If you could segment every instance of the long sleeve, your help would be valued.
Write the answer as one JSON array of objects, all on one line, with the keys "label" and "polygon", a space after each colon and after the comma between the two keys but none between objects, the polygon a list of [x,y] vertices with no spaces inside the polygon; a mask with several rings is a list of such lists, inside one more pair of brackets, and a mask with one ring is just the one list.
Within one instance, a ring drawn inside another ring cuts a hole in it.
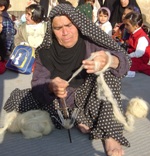
[{"label": "long sleeve", "polygon": [[138,40],[137,47],[136,45],[136,50],[128,55],[132,58],[134,57],[138,58],[143,56],[145,52],[147,45],[148,47],[148,42],[146,38],[144,37],[140,37]]},{"label": "long sleeve", "polygon": [[27,40],[25,28],[25,24],[22,25],[18,28],[17,33],[15,36],[14,42],[15,46],[21,45],[19,44],[22,42],[27,42]]},{"label": "long sleeve", "polygon": [[[35,69],[33,75],[32,82],[31,80],[32,91],[34,98],[38,100],[42,105],[47,105],[52,104],[53,100],[57,97],[52,93],[50,92],[48,86],[51,80],[50,78],[51,74],[49,70],[47,70],[47,68],[43,66],[39,58],[37,58],[35,64],[36,62]],[[67,88],[68,96],[66,98],[66,103],[71,106],[75,105],[74,104],[74,94],[75,88],[69,87]]]},{"label": "long sleeve", "polygon": [[50,72],[42,65],[40,60],[38,58],[35,63],[36,65],[35,64],[35,69],[33,75],[32,82],[31,80],[32,90],[33,96],[37,99],[38,99],[39,102],[43,104],[49,104],[54,99],[54,95],[51,93],[50,92],[48,88],[48,85],[50,81]]},{"label": "long sleeve", "polygon": [[3,29],[2,33],[5,37],[6,41],[5,39],[6,43],[5,42],[7,50],[7,51],[11,51],[13,49],[11,49],[13,45],[14,41],[14,36],[16,33],[16,29],[14,27],[14,23],[10,18],[7,12],[5,10],[2,14],[3,18]]},{"label": "long sleeve", "polygon": [[126,54],[122,52],[111,51],[107,49],[102,48],[99,46],[94,44],[87,41],[85,42],[86,44],[87,56],[85,57],[89,57],[92,51],[93,52],[94,52],[102,50],[110,52],[111,54],[117,57],[118,57],[119,61],[119,63],[118,68],[115,69],[111,68],[111,70],[112,74],[113,74],[118,77],[122,77],[123,76],[127,73],[130,68],[130,61],[129,61],[130,59],[128,55],[129,54]]}]

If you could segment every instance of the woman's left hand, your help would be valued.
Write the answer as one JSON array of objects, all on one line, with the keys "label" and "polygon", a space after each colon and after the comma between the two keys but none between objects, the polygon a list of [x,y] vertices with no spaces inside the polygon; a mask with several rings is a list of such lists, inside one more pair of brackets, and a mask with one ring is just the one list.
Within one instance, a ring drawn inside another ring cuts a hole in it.
[{"label": "woman's left hand", "polygon": [[83,60],[83,62],[82,62],[84,66],[84,69],[86,69],[87,73],[94,73],[103,69],[106,64],[107,64],[108,60],[108,55],[104,52],[106,51],[97,51],[99,52],[95,52],[90,55],[96,56],[91,60]]}]

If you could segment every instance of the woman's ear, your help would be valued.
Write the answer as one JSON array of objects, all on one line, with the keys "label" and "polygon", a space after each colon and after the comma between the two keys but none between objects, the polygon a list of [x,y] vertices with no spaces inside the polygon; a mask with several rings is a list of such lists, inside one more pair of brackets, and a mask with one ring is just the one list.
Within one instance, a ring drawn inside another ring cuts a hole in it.
[{"label": "woman's ear", "polygon": [[0,11],[3,11],[5,8],[5,6],[0,6]]}]

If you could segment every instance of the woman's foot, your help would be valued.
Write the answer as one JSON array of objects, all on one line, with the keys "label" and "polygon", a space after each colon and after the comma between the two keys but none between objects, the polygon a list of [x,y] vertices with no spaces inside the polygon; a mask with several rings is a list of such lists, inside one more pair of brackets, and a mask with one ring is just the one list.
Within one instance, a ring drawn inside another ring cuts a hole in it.
[{"label": "woman's foot", "polygon": [[90,133],[90,128],[84,124],[80,123],[82,124],[78,124],[78,127],[82,133]]},{"label": "woman's foot", "polygon": [[112,138],[111,137],[105,140],[105,148],[108,156],[123,156],[124,154],[124,150],[123,150],[121,145],[118,143],[120,142],[118,142]]}]

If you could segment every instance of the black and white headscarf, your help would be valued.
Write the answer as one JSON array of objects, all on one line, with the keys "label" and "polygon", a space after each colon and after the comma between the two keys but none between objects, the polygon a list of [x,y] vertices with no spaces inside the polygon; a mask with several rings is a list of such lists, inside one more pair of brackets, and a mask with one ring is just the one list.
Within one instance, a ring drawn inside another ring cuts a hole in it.
[{"label": "black and white headscarf", "polygon": [[66,15],[72,22],[80,31],[83,36],[85,36],[100,46],[107,49],[112,51],[121,52],[125,53],[128,58],[126,51],[117,44],[114,40],[110,38],[110,36],[100,29],[91,21],[82,13],[77,9],[73,7],[69,4],[67,4],[63,3],[65,4],[60,4],[55,7],[55,9],[54,7],[50,13],[48,20],[48,24],[47,29],[43,42],[39,48],[38,49],[44,48],[49,49],[53,41],[52,35],[52,31],[51,20],[52,18],[58,15]]}]

